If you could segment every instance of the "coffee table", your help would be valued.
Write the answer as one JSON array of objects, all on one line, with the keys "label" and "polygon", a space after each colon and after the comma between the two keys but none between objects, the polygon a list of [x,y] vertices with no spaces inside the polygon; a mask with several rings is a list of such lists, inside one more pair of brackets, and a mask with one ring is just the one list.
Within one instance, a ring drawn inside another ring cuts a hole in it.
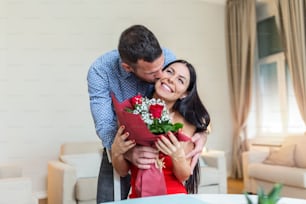
[{"label": "coffee table", "polygon": [[[174,195],[169,195],[149,197],[133,199],[121,200],[123,201],[108,202],[108,204],[247,204],[247,201],[244,194],[240,194],[188,194],[190,195],[183,194],[172,194]],[[277,204],[306,204],[306,200],[283,197],[279,200]],[[253,202],[257,203],[257,195],[251,195],[250,197]]]},{"label": "coffee table", "polygon": [[[196,194],[192,195],[187,195],[193,197],[202,201],[205,203],[210,204],[247,204],[247,202],[245,196],[246,195],[240,194]],[[282,197],[278,202],[277,204],[306,204],[306,200],[300,199],[296,199],[292,198]],[[255,203],[257,204],[257,196],[255,195],[250,195],[251,200]]]}]

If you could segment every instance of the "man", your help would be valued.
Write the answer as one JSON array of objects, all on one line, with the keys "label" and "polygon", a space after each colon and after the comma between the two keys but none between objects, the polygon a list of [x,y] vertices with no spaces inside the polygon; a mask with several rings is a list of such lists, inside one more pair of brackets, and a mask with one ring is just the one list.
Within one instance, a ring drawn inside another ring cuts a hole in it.
[{"label": "man", "polygon": [[[90,67],[87,78],[88,82],[88,88],[90,99],[90,105],[92,114],[95,124],[96,131],[102,142],[105,149],[103,154],[98,181],[97,203],[112,201],[114,200],[113,181],[113,168],[108,158],[107,153],[110,149],[117,131],[118,130],[116,118],[112,105],[112,101],[110,95],[113,92],[118,100],[121,101],[132,97],[139,93],[146,95],[152,90],[152,85],[161,75],[162,71],[162,67],[175,59],[174,54],[167,49],[161,48],[157,39],[151,31],[142,25],[134,25],[122,32],[119,41],[118,50],[111,51],[99,57]],[[126,156],[128,160],[140,168],[149,168],[149,164],[153,163],[157,155],[154,149],[147,147],[135,147]],[[126,199],[129,191],[130,181],[129,176],[121,178],[121,199]],[[191,156],[200,151],[204,147],[205,140],[199,140],[201,144],[192,152]],[[198,159],[198,153],[194,159]]]}]

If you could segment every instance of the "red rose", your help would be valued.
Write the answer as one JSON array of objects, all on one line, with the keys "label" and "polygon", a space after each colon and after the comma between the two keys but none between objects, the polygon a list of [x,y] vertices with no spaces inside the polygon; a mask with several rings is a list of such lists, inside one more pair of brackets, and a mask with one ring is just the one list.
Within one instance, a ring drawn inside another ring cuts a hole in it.
[{"label": "red rose", "polygon": [[139,93],[139,95],[137,95],[131,98],[131,103],[133,106],[134,108],[136,104],[137,105],[138,105],[142,103],[142,97]]},{"label": "red rose", "polygon": [[149,111],[152,115],[154,119],[158,119],[161,118],[163,107],[163,105],[155,104],[156,105],[152,105],[149,107]]}]

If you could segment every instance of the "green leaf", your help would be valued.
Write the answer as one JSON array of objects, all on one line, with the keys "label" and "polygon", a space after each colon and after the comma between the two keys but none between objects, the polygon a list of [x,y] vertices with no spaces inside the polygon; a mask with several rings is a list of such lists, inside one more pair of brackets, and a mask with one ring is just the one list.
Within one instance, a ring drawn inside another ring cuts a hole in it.
[{"label": "green leaf", "polygon": [[279,196],[282,186],[281,184],[275,184],[273,188],[268,195],[266,195],[262,187],[259,188],[257,193],[258,197],[258,204],[276,204],[280,197]]},{"label": "green leaf", "polygon": [[168,121],[164,121],[161,123],[159,123],[157,119],[155,120],[153,120],[153,124],[149,125],[149,130],[154,134],[162,134],[170,131],[172,132],[176,132],[181,128],[184,126],[180,123],[177,123],[173,124]]},{"label": "green leaf", "polygon": [[258,204],[268,204],[267,201],[267,199],[264,191],[262,187],[261,186],[258,190],[257,194],[258,196]]},{"label": "green leaf", "polygon": [[271,202],[271,203],[275,203],[280,199],[279,194],[280,196],[280,192],[282,188],[282,184],[275,184],[273,188],[268,195],[268,197]]},{"label": "green leaf", "polygon": [[133,113],[133,110],[129,108],[125,108],[125,111],[131,113]]},{"label": "green leaf", "polygon": [[181,123],[176,123],[173,125],[176,131],[183,127],[183,124]]},{"label": "green leaf", "polygon": [[252,201],[249,196],[247,192],[244,193],[244,194],[247,200],[248,204],[253,204]]}]

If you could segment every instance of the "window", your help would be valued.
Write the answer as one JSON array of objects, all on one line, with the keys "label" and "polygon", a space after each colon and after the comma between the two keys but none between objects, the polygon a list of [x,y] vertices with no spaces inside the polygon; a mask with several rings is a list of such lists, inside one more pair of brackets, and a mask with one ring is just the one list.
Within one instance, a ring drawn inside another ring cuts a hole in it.
[{"label": "window", "polygon": [[252,137],[278,137],[290,134],[299,134],[305,132],[305,126],[298,109],[293,89],[292,82],[288,68],[285,63],[285,59],[283,49],[275,22],[274,16],[257,23],[257,33],[258,57],[255,70],[254,91],[252,107],[248,125],[249,127],[249,135]]},{"label": "window", "polygon": [[277,29],[275,17],[273,16],[258,22],[257,25],[257,29],[258,49],[258,54],[259,58],[261,58],[283,51],[283,46]]}]

